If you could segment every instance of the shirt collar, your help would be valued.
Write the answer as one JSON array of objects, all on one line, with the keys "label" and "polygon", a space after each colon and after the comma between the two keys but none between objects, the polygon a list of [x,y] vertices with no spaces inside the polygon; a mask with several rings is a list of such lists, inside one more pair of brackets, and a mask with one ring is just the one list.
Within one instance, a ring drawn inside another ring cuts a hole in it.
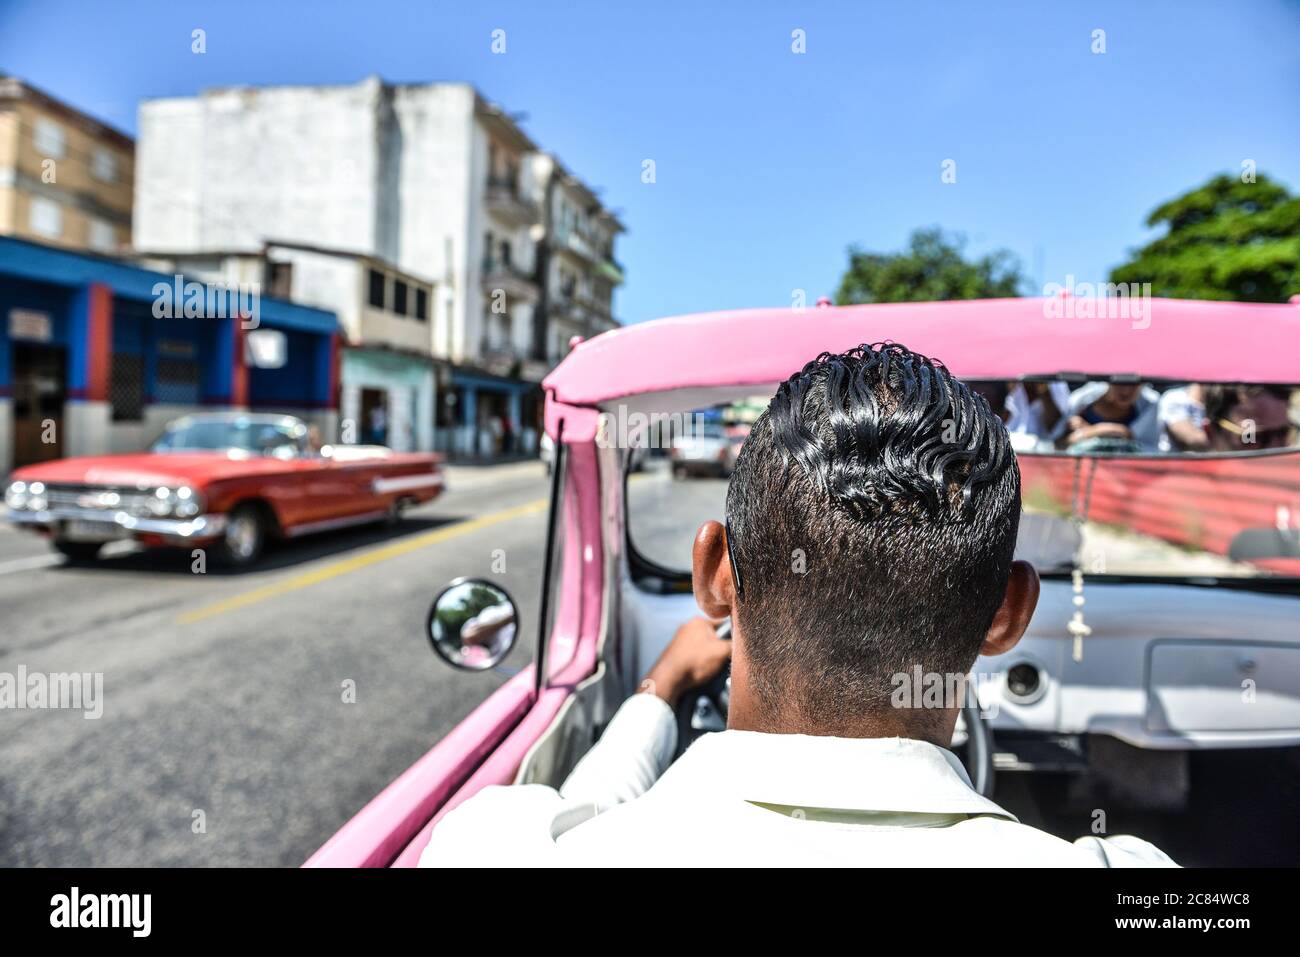
[{"label": "shirt collar", "polygon": [[962,764],[952,752],[920,740],[904,738],[844,738],[729,730],[702,736],[666,773],[655,790],[672,791],[680,787],[696,794],[705,780],[710,791],[750,802],[798,807],[901,813],[993,815],[1016,821],[1014,816],[974,790]]}]

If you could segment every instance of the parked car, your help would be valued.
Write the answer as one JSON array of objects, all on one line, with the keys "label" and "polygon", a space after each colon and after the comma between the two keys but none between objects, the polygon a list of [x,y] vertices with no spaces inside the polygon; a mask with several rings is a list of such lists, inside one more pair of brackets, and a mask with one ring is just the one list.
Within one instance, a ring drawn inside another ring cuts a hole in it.
[{"label": "parked car", "polygon": [[[542,611],[531,665],[510,679],[352,819],[308,861],[308,866],[414,866],[440,818],[487,785],[561,784],[680,624],[696,612],[687,568],[698,517],[722,517],[725,484],[673,483],[661,475],[624,483],[627,451],[596,442],[599,415],[619,404],[643,413],[684,414],[775,391],[776,385],[816,355],[892,339],[944,361],[955,376],[1004,384],[1028,380],[1224,384],[1298,382],[1300,307],[1153,299],[1143,328],[1125,316],[1062,320],[1037,299],[823,307],[812,321],[787,309],[741,311],[630,326],[577,346],[546,379],[546,427],[556,446]],[[953,740],[982,788],[1015,774],[1025,786],[1064,774],[1083,790],[1099,783],[1111,788],[1104,808],[1132,801],[1171,809],[1207,780],[1187,773],[1188,756],[1227,749],[1244,758],[1300,744],[1300,451],[1289,445],[1227,454],[1022,454],[1025,510],[1018,553],[1039,566],[1043,593],[1027,635],[1011,653],[977,661],[978,706],[964,710],[966,731]],[[684,740],[721,726],[726,696],[705,690],[679,714]],[[1249,815],[1203,814],[1205,828],[1258,826]],[[1236,764],[1246,795],[1257,784]],[[498,614],[519,621],[512,605]],[[498,588],[492,601],[510,604]]]},{"label": "parked car", "polygon": [[673,438],[669,453],[669,457],[673,476],[679,478],[702,475],[710,475],[727,478],[734,467],[741,443],[733,440],[721,422],[707,422]]},{"label": "parked car", "polygon": [[406,507],[434,499],[445,487],[438,455],[400,454],[380,446],[316,446],[309,426],[294,416],[234,412],[189,415],[173,422],[146,453],[66,458],[21,468],[12,473],[5,495],[8,519],[18,527],[46,536],[55,549],[77,562],[94,560],[106,542],[130,538],[148,546],[182,545],[214,549],[218,560],[238,568],[255,563],[269,538],[288,538],[364,523],[396,519]]}]

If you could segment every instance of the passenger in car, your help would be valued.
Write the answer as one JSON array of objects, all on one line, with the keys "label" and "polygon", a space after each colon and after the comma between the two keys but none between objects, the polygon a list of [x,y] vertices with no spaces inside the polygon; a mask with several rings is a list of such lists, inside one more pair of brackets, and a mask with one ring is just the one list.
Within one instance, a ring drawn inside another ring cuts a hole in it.
[{"label": "passenger in car", "polygon": [[1113,383],[1098,382],[1087,384],[1071,394],[1068,424],[1060,443],[1062,447],[1074,452],[1104,451],[1121,452],[1156,452],[1159,448],[1158,393],[1149,387],[1134,383]]},{"label": "passenger in car", "polygon": [[1264,386],[1213,386],[1208,389],[1205,397],[1207,443],[1210,451],[1248,451],[1281,448],[1294,444],[1293,435],[1294,427],[1290,417],[1285,391]]},{"label": "passenger in car", "polygon": [[1161,452],[1202,452],[1208,449],[1208,437],[1206,432],[1205,387],[1197,382],[1169,389],[1160,396],[1157,413],[1161,430],[1159,448]]},{"label": "passenger in car", "polygon": [[1070,393],[1068,385],[1063,382],[976,381],[967,382],[969,387],[987,401],[991,409],[1005,424],[1013,449],[1018,452],[1051,452],[1065,429]]},{"label": "passenger in car", "polygon": [[[958,865],[1173,866],[1154,846],[1131,837],[1086,837],[1072,843],[1025,825],[975,789],[949,746],[964,698],[961,690],[977,656],[1004,654],[1017,644],[1035,608],[1040,584],[1032,566],[1013,559],[1021,500],[1019,472],[1004,425],[985,400],[926,357],[892,344],[820,357],[782,384],[740,452],[727,495],[726,523],[705,522],[693,547],[693,591],[705,618],[688,622],[559,790],[540,785],[487,788],[451,812],[434,828],[421,864],[736,865]],[[698,739],[670,768],[677,732],[674,707],[688,690],[710,680],[724,665],[733,645],[728,728]],[[940,693],[902,694],[913,675],[935,676]],[[710,621],[731,618],[733,641],[718,640]]]}]

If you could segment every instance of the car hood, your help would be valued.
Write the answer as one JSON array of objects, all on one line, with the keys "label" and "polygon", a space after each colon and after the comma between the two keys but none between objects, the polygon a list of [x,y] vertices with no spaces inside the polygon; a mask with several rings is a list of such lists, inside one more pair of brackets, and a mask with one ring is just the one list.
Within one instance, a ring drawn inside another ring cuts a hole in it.
[{"label": "car hood", "polygon": [[21,468],[13,472],[11,479],[15,480],[127,487],[143,487],[184,484],[198,486],[232,477],[266,474],[293,470],[294,463],[272,458],[237,458],[222,452],[188,452],[184,453],[144,453],[66,458]]}]

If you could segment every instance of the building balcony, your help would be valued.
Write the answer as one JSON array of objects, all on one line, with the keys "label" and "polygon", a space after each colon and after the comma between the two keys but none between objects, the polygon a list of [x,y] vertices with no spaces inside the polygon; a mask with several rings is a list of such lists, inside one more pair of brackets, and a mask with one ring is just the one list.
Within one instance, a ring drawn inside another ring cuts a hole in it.
[{"label": "building balcony", "polygon": [[586,267],[595,267],[600,263],[601,257],[591,239],[574,230],[567,229],[557,231],[554,236],[554,245],[556,249],[570,254],[575,257]]},{"label": "building balcony", "polygon": [[489,296],[499,289],[504,291],[508,299],[517,301],[534,302],[539,298],[539,289],[532,276],[524,272],[513,265],[489,258],[482,262],[482,288]]},{"label": "building balcony", "polygon": [[617,285],[622,284],[625,280],[625,274],[622,264],[611,256],[602,259],[597,265],[597,273],[610,282]]},{"label": "building balcony", "polygon": [[485,204],[489,212],[504,222],[516,227],[533,225],[541,221],[541,210],[537,203],[521,194],[516,184],[507,180],[489,179],[485,194]]},{"label": "building balcony", "polygon": [[590,337],[618,326],[607,304],[586,295],[577,294],[567,296],[563,295],[553,298],[548,304],[548,317],[561,321],[576,328],[578,334]]},{"label": "building balcony", "polygon": [[598,319],[613,322],[612,313],[610,304],[597,298],[579,293],[576,298],[577,305]]},{"label": "building balcony", "polygon": [[490,374],[533,382],[540,382],[549,372],[554,363],[537,359],[526,350],[512,344],[507,345],[495,344],[483,341],[479,363],[482,369]]}]

